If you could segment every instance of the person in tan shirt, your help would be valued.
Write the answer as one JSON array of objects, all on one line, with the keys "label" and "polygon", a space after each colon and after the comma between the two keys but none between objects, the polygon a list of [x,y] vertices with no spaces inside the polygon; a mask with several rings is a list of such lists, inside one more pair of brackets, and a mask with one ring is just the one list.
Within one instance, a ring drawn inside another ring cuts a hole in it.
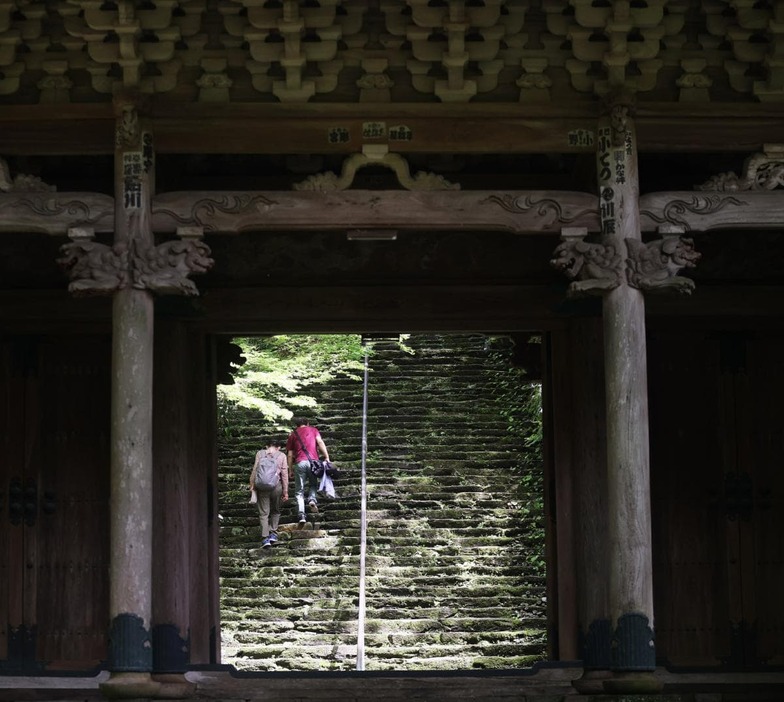
[{"label": "person in tan shirt", "polygon": [[[288,467],[285,453],[281,450],[282,442],[277,440],[270,440],[266,449],[258,450],[250,478],[250,490],[256,492],[257,498],[257,503],[262,534],[262,549],[275,545],[278,541],[277,531],[281,514],[281,504],[288,500],[288,488],[289,482]],[[266,457],[274,459],[276,465],[278,478],[277,484],[271,489],[257,489],[256,484],[256,475],[261,466],[262,460]]]}]

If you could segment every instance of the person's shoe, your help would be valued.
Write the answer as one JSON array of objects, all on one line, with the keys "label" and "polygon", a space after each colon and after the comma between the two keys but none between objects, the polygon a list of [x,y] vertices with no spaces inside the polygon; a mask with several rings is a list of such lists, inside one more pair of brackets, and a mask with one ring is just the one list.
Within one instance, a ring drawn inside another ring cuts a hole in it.
[{"label": "person's shoe", "polygon": [[318,513],[318,509],[317,504],[314,500],[310,500],[308,504],[308,510],[315,513]]},{"label": "person's shoe", "polygon": [[263,540],[262,544],[262,548],[267,548],[271,546],[272,545],[270,535]]},{"label": "person's shoe", "polygon": [[298,518],[299,520],[299,524],[305,524],[307,520],[304,512],[300,512]]},{"label": "person's shoe", "polygon": [[273,546],[277,544],[278,542],[278,538],[277,534],[273,533],[271,533],[268,538],[269,544],[269,545]]}]

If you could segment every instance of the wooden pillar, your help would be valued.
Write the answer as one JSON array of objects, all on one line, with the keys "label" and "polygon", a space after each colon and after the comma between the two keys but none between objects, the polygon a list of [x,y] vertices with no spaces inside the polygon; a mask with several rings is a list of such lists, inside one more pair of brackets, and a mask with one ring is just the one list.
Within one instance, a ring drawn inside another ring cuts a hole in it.
[{"label": "wooden pillar", "polygon": [[[645,321],[644,297],[641,291],[628,285],[625,274],[621,272],[618,285],[603,294],[606,411],[607,417],[608,538],[610,555],[609,600],[612,631],[612,679],[604,682],[605,690],[620,693],[656,689],[652,673],[655,668],[653,624],[652,560]],[[639,216],[639,184],[634,124],[627,105],[618,101],[610,106],[610,113],[599,120],[597,163],[603,243],[620,254],[621,261],[626,261],[627,239],[641,240]]]},{"label": "wooden pillar", "polygon": [[[126,284],[113,294],[113,324],[111,430],[110,626],[109,667],[111,678],[100,687],[106,696],[141,697],[156,695],[161,685],[151,680],[152,660],[151,622],[152,606],[152,492],[153,488],[152,433],[153,323],[154,306],[151,292]],[[132,99],[118,99],[115,151],[115,248],[130,257],[134,251],[151,245],[150,206],[152,153],[150,137],[141,127],[136,105]]]}]

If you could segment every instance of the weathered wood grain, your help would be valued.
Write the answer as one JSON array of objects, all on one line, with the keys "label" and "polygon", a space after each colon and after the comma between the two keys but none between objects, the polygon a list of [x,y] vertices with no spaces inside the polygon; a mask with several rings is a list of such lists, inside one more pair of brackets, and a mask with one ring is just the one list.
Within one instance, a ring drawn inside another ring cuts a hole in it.
[{"label": "weathered wood grain", "polygon": [[539,191],[403,192],[399,191],[285,192],[191,192],[167,193],[153,198],[153,227],[156,232],[174,232],[178,226],[202,226],[206,232],[234,233],[248,230],[297,229],[310,230],[366,228],[453,229],[480,228],[518,233],[559,232],[562,227],[586,227],[590,230],[598,230],[598,198],[592,194],[571,192]]},{"label": "weathered wood grain", "polygon": [[[591,153],[593,145],[570,143],[569,133],[579,129],[594,133],[598,110],[596,102],[560,104],[422,104],[410,103],[388,104],[224,104],[192,103],[184,110],[182,102],[153,101],[146,110],[160,153],[248,153],[248,144],[258,144],[264,153],[351,153],[361,150],[363,122],[384,122],[389,126],[403,124],[411,129],[414,137],[400,145],[408,153]],[[728,103],[641,103],[636,110],[640,149],[646,151],[753,152],[764,142],[784,142],[784,112],[778,104]],[[59,104],[55,113],[49,105],[5,105],[0,120],[0,153],[4,155],[27,154],[111,154],[114,148],[114,119],[110,102],[98,104]],[[349,130],[349,141],[331,144],[327,130],[338,126]]]},{"label": "weathered wood grain", "polygon": [[[609,608],[614,637],[623,624],[621,617],[644,615],[647,627],[653,628],[653,613],[651,531],[645,320],[645,302],[641,291],[630,286],[622,277],[620,284],[603,295],[603,311],[607,432],[608,535],[609,559]],[[612,106],[612,116],[600,119],[597,171],[603,209],[603,243],[621,252],[627,252],[627,240],[640,240],[639,177],[634,123],[625,105]],[[654,670],[656,653],[639,640],[645,633],[636,629],[629,637],[623,637],[616,648],[612,663],[613,671]],[[617,691],[625,691],[622,680]]]},{"label": "weathered wood grain", "polygon": [[733,228],[779,228],[784,220],[784,190],[772,191],[713,192],[705,191],[677,191],[652,193],[641,196],[639,202],[641,227],[643,231],[654,231],[659,227],[668,225],[682,228],[686,231],[704,231]]},{"label": "weathered wood grain", "polygon": [[95,193],[75,192],[9,192],[0,194],[0,231],[27,232],[36,232],[54,235],[64,235],[70,227],[91,227],[97,232],[111,232],[114,228],[114,199],[109,196]]}]

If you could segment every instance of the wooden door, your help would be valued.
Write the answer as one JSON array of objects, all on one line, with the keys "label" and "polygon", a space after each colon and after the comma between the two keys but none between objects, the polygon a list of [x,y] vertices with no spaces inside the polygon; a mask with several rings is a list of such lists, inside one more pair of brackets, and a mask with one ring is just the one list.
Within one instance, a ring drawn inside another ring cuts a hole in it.
[{"label": "wooden door", "polygon": [[106,659],[108,615],[108,530],[110,391],[110,349],[107,339],[16,339],[0,346],[3,380],[0,432],[4,457],[0,474],[8,499],[0,528],[0,552],[3,570],[0,586],[0,614],[5,632],[0,650],[0,670],[26,672],[63,669],[90,670]]},{"label": "wooden door", "polygon": [[784,604],[781,593],[784,583],[784,336],[757,334],[745,339],[743,372],[736,375],[736,421],[738,425],[738,473],[747,477],[740,497],[745,511],[738,520],[740,546],[743,559],[740,580],[743,601],[742,618],[733,620],[736,645],[747,667],[784,665]]},{"label": "wooden door", "polygon": [[654,542],[654,586],[657,656],[671,666],[688,668],[711,667],[740,670],[783,664],[782,639],[784,620],[780,592],[784,577],[784,480],[781,475],[784,446],[780,429],[784,420],[784,379],[782,372],[783,339],[771,334],[673,334],[651,333],[649,343],[649,386],[651,426],[651,472]]},{"label": "wooden door", "polygon": [[703,338],[683,343],[680,336],[651,335],[649,342],[649,401],[651,429],[651,484],[654,555],[654,624],[658,657],[683,666],[713,666],[730,653],[731,633],[728,612],[730,598],[727,553],[731,536],[714,488],[720,484],[729,459],[726,445],[728,419],[723,411],[727,386],[716,380],[721,377],[719,348]]},{"label": "wooden door", "polygon": [[2,509],[0,516],[0,671],[15,671],[25,669],[26,662],[32,659],[31,645],[33,632],[25,611],[24,589],[26,536],[28,530],[26,508],[29,514],[29,487],[24,469],[27,443],[26,426],[27,373],[26,368],[29,343],[18,340],[12,342],[3,340],[0,344],[0,435],[0,505]]}]

